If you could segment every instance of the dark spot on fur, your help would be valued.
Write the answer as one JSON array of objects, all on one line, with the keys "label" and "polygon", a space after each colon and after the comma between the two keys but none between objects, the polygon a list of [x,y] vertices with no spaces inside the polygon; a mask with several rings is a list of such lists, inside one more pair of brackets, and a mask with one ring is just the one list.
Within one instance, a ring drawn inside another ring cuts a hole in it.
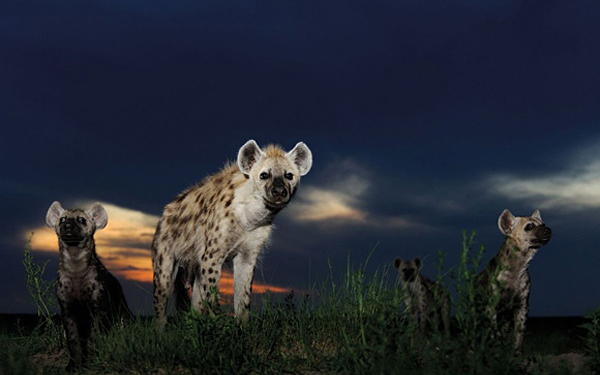
[{"label": "dark spot on fur", "polygon": [[209,268],[208,273],[211,274],[213,273],[213,269],[211,268]]},{"label": "dark spot on fur", "polygon": [[225,207],[229,207],[232,203],[232,199],[230,199],[225,203]]},{"label": "dark spot on fur", "polygon": [[163,254],[161,254],[158,256],[157,263],[159,267],[162,265],[163,259]]}]

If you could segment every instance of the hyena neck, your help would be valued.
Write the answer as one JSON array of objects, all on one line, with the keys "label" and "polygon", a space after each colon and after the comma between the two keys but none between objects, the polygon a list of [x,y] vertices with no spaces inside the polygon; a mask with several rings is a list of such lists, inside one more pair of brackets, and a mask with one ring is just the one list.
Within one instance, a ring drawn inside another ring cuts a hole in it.
[{"label": "hyena neck", "polygon": [[506,237],[502,247],[499,252],[499,257],[502,267],[507,268],[512,271],[522,274],[527,270],[528,266],[537,250],[532,248],[522,248],[517,241],[511,237]]},{"label": "hyena neck", "polygon": [[74,246],[69,246],[61,242],[60,244],[59,259],[59,270],[64,276],[73,277],[83,277],[87,272],[98,264],[98,260],[95,248],[95,243],[92,237],[82,246],[78,245]]}]

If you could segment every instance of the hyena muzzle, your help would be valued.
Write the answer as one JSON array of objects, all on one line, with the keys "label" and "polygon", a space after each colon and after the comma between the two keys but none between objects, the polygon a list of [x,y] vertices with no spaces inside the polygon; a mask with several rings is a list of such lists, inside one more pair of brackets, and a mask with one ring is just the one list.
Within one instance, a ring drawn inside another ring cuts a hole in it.
[{"label": "hyena muzzle", "polygon": [[306,145],[300,141],[289,153],[276,146],[268,146],[263,150],[252,139],[241,147],[238,153],[237,163],[225,166],[222,170],[183,192],[166,206],[157,227],[152,245],[154,276],[154,304],[158,329],[163,331],[166,321],[166,310],[168,298],[174,289],[178,308],[191,305],[194,310],[203,311],[216,300],[222,267],[226,260],[232,259],[234,278],[234,314],[243,320],[247,318],[254,269],[258,258],[270,235],[274,216],[288,204],[296,192],[302,176],[309,172],[312,165],[312,153]]},{"label": "hyena muzzle", "polygon": [[418,324],[419,331],[423,332],[427,330],[438,331],[442,331],[447,335],[450,331],[450,300],[449,295],[445,288],[440,284],[429,279],[421,275],[420,271],[422,267],[421,259],[417,257],[411,261],[402,260],[401,258],[396,258],[394,262],[394,266],[397,270],[406,308],[414,323]]},{"label": "hyena muzzle", "polygon": [[88,354],[88,343],[93,327],[97,325],[106,331],[115,323],[132,317],[119,282],[102,264],[96,253],[94,237],[95,231],[106,227],[108,217],[103,207],[98,202],[89,210],[76,209],[64,210],[57,200],[50,207],[46,216],[46,224],[57,233],[59,245],[59,267],[56,288],[56,293],[60,308],[61,318],[66,334],[70,359],[68,369],[83,365]]},{"label": "hyena muzzle", "polygon": [[499,251],[476,278],[476,283],[482,292],[479,297],[480,310],[489,315],[498,334],[503,335],[507,334],[514,335],[514,344],[517,354],[521,352],[526,321],[529,309],[529,298],[531,286],[529,270],[529,264],[540,247],[544,246],[550,241],[552,233],[550,228],[545,225],[538,210],[530,216],[514,216],[509,210],[505,209],[498,219],[498,227],[505,237],[503,244]]}]

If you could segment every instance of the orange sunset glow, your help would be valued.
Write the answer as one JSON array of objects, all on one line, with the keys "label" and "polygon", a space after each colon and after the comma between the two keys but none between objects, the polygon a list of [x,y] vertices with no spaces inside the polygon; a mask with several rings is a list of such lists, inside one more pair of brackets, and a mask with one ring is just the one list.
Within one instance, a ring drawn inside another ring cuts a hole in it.
[{"label": "orange sunset glow", "polygon": [[[95,237],[97,253],[105,265],[112,273],[131,281],[147,283],[152,283],[153,275],[150,247],[158,219],[160,217],[106,203],[102,203],[108,214],[109,219],[106,228],[96,232]],[[26,239],[34,232],[31,242],[32,251],[58,252],[58,242],[57,237],[53,230],[44,225],[25,232]],[[233,291],[233,276],[229,270],[223,270],[220,286],[220,290],[223,295],[231,295]],[[281,293],[289,292],[291,289],[254,282],[252,292],[260,294],[268,292]],[[90,207],[93,202],[85,202],[77,205],[81,207]]]}]

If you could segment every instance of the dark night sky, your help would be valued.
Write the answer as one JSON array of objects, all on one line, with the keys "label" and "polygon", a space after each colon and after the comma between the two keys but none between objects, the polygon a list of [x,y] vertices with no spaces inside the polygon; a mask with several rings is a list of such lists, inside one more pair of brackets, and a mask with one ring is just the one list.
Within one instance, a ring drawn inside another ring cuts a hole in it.
[{"label": "dark night sky", "polygon": [[[447,268],[457,265],[462,229],[475,230],[491,257],[503,241],[496,222],[504,207],[516,214],[530,214],[538,207],[555,236],[532,260],[531,315],[581,315],[600,304],[598,229],[600,222],[600,6],[595,0],[466,1],[332,0],[327,1],[247,0],[208,1],[7,1],[0,3],[0,120],[2,125],[0,191],[0,312],[35,312],[26,295],[22,257],[28,232],[41,232],[48,207],[56,199],[68,207],[77,203],[100,201],[153,219],[176,194],[236,157],[238,148],[251,137],[260,144],[277,143],[289,149],[302,140],[311,148],[315,161],[296,198],[277,218],[273,240],[263,260],[260,281],[296,290],[328,275],[327,258],[341,274],[349,251],[355,263],[363,262],[376,243],[371,268],[390,264],[396,256],[425,259],[424,274],[434,276],[438,249],[445,251]],[[152,300],[133,281],[120,277],[135,311],[150,313]],[[117,244],[150,258],[145,242],[132,246],[124,233]],[[57,253],[35,250],[36,260],[50,259],[49,278],[56,271]]]}]

